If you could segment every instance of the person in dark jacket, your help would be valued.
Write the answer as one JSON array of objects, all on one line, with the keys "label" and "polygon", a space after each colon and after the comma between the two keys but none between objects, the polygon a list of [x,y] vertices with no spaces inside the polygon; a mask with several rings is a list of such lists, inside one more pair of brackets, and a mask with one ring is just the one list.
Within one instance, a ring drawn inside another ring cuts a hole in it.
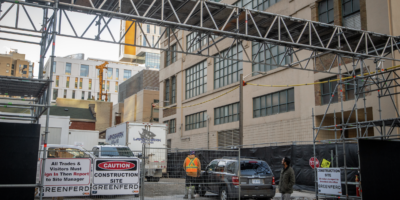
[{"label": "person in dark jacket", "polygon": [[295,183],[295,176],[294,171],[290,165],[290,160],[288,157],[284,157],[282,160],[283,168],[281,171],[280,176],[279,186],[279,190],[282,195],[281,200],[290,200],[290,197],[293,192],[293,187]]}]

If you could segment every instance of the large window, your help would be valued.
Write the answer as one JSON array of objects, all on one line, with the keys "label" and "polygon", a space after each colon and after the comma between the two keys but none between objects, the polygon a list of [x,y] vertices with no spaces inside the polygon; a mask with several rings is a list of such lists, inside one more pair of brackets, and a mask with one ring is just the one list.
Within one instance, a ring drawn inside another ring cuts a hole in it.
[{"label": "large window", "polygon": [[118,92],[118,82],[115,82],[115,92]]},{"label": "large window", "polygon": [[[346,94],[346,100],[354,100],[355,98],[354,89],[355,89],[353,80],[348,84],[346,84],[346,90],[345,88]],[[364,90],[363,84],[364,86],[364,81],[363,79],[359,79],[357,80],[358,84],[357,92],[363,92]],[[356,70],[355,75],[361,75],[360,70]],[[363,98],[365,94],[366,93],[361,93],[363,94],[359,94],[359,98]]]},{"label": "large window", "polygon": [[233,104],[227,105],[220,107],[214,109],[214,123],[215,125],[227,123],[237,121],[239,120],[239,114],[240,108],[239,110],[240,105],[239,103],[235,103]]},{"label": "large window", "polygon": [[360,6],[360,0],[342,0],[342,8],[343,22],[343,26],[344,26],[356,29],[361,29],[361,25]]},{"label": "large window", "polygon": [[168,121],[164,121],[165,125],[166,123],[168,127],[168,134],[173,133],[177,132],[176,131],[176,119],[172,119]]},{"label": "large window", "polygon": [[77,91],[73,90],[72,93],[72,99],[75,99],[75,92]]},{"label": "large window", "polygon": [[294,90],[293,88],[281,91],[254,98],[253,99],[253,116],[254,118],[259,117],[282,113],[296,110],[295,109],[294,100]]},{"label": "large window", "polygon": [[156,25],[154,25],[154,34],[156,34]]},{"label": "large window", "polygon": [[[321,104],[328,104],[332,95],[334,95],[331,103],[335,103],[338,102],[338,89],[336,89],[335,93],[333,93],[337,84],[337,80],[336,82],[337,76],[329,78],[328,79],[320,80],[320,82],[329,81],[326,83],[321,84]],[[336,81],[333,81],[334,80]]]},{"label": "large window", "polygon": [[87,65],[81,65],[80,77],[81,76],[87,77],[89,74],[89,66]]},{"label": "large window", "polygon": [[89,79],[88,90],[91,90],[92,86],[92,79]]},{"label": "large window", "polygon": [[171,79],[172,84],[171,85],[171,104],[177,103],[176,102],[176,78],[174,75]]},{"label": "large window", "polygon": [[281,0],[241,0],[233,4],[239,7],[244,7],[248,9],[254,9],[262,11],[266,10],[268,8],[276,3],[280,1]]},{"label": "large window", "polygon": [[79,88],[78,87],[78,77],[76,77],[75,80],[75,89]]},{"label": "large window", "polygon": [[329,24],[334,22],[334,9],[333,0],[323,0],[318,3],[318,11],[319,21],[325,23],[329,23]]},{"label": "large window", "polygon": [[107,71],[107,79],[113,79],[113,68],[108,68]]},{"label": "large window", "polygon": [[124,70],[124,78],[123,76],[124,81],[130,78],[131,76],[131,70]]},{"label": "large window", "polygon": [[106,89],[109,93],[110,89],[110,81],[107,81],[107,89]]},{"label": "large window", "polygon": [[69,88],[70,82],[70,77],[67,77],[66,84],[66,88]]},{"label": "large window", "polygon": [[66,63],[65,74],[67,75],[71,75],[71,63]]},{"label": "large window", "polygon": [[82,91],[81,98],[83,101],[85,97],[85,91]]},{"label": "large window", "polygon": [[[206,44],[207,42],[207,35],[203,33],[201,34],[196,32],[192,32],[186,36],[186,47],[188,52],[193,52],[198,49],[202,46]],[[200,42],[199,40],[200,38]]]},{"label": "large window", "polygon": [[63,98],[67,98],[67,90],[65,88]]},{"label": "large window", "polygon": [[116,74],[115,79],[118,80],[119,80],[119,69],[117,67],[116,72]]},{"label": "large window", "polygon": [[88,99],[87,97],[88,101],[90,99],[92,99],[90,90],[88,93]]},{"label": "large window", "polygon": [[170,100],[170,82],[168,78],[166,81],[165,79],[165,99],[164,97],[165,106],[167,106],[171,103],[169,102]]},{"label": "large window", "polygon": [[207,125],[207,113],[208,112],[204,111],[202,112],[201,112],[185,116],[185,130],[191,130],[206,127]]},{"label": "large window", "polygon": [[145,66],[148,67],[159,69],[160,67],[160,54],[156,53],[150,53],[146,52],[145,61]]},{"label": "large window", "polygon": [[[276,63],[279,65],[285,65],[291,62],[290,56],[285,56],[286,48],[287,47],[281,46],[273,46],[268,44],[267,43],[268,47],[264,46],[261,44],[257,42],[252,42],[252,54],[255,62],[266,63],[264,64],[253,64],[253,72],[260,71],[266,72],[267,71],[272,70],[277,68]],[[252,75],[256,75],[255,73]],[[269,48],[270,50],[267,49]]]},{"label": "large window", "polygon": [[[214,89],[216,89],[239,81],[239,77],[243,72],[242,70],[243,66],[243,62],[241,62],[230,60],[224,59],[214,58]],[[243,55],[242,48],[243,47],[239,46],[239,54],[237,54],[237,47],[236,49],[236,46],[230,49],[231,50],[228,49],[222,52],[221,55],[226,56],[226,54],[228,59],[237,59],[237,55],[239,60],[243,59]]]},{"label": "large window", "polygon": [[176,48],[177,50],[176,45],[177,44],[171,46],[171,51],[166,51],[166,66],[168,66],[176,61],[177,57]]},{"label": "large window", "polygon": [[53,64],[52,68],[53,66],[53,74],[56,73],[56,61],[54,61]]},{"label": "large window", "polygon": [[150,24],[147,24],[147,33],[150,33]]},{"label": "large window", "polygon": [[53,89],[53,100],[56,100],[58,96],[58,89]]},{"label": "large window", "polygon": [[79,87],[79,89],[82,89],[83,82],[83,78],[80,78]]},{"label": "large window", "polygon": [[190,68],[186,69],[186,99],[199,95],[206,92],[207,90],[207,63],[208,62],[204,61],[200,63],[195,65]]},{"label": "large window", "polygon": [[56,76],[56,82],[55,87],[59,87],[59,76]]}]

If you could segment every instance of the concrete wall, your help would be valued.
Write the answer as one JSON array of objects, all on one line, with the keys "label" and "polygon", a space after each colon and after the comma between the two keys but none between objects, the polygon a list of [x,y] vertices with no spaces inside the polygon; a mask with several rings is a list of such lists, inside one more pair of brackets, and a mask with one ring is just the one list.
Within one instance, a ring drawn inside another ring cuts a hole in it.
[{"label": "concrete wall", "polygon": [[132,122],[136,121],[137,105],[136,94],[134,94],[124,100],[124,114],[123,116],[124,122],[127,121]]},{"label": "concrete wall", "polygon": [[[132,95],[124,100],[124,115],[123,119],[124,121],[135,122],[148,122],[150,121],[151,109],[151,104],[157,99],[158,101],[159,95],[159,91],[149,90],[141,90],[136,94]],[[155,109],[153,112],[153,118],[159,118],[159,112]]]},{"label": "concrete wall", "polygon": [[[253,98],[283,90],[288,88],[282,87],[276,88],[249,86],[244,86],[244,144],[250,144],[274,142],[312,141],[312,108],[318,117],[325,113],[328,105],[320,105],[317,100],[321,98],[316,92],[314,86],[294,87],[295,111],[255,118],[253,116]],[[214,59],[198,56],[177,54],[177,61],[165,67],[165,51],[161,56],[160,83],[160,100],[165,99],[165,80],[176,75],[177,85],[176,104],[170,105],[180,107],[201,103],[225,93],[237,86],[238,82],[214,90]],[[218,99],[193,107],[181,109],[177,108],[175,113],[167,112],[167,109],[160,109],[160,122],[176,119],[176,133],[168,134],[166,138],[171,140],[173,148],[196,148],[207,147],[208,141],[210,147],[215,147],[217,143],[217,135],[219,131],[235,129],[239,127],[238,121],[218,125],[214,125],[214,109],[221,106],[239,102],[239,91],[236,90]],[[333,76],[332,74],[310,72],[302,70],[278,68],[270,71],[265,75],[247,76],[246,81],[258,84],[286,85],[291,84],[310,83]],[[367,27],[367,30],[389,34],[389,15],[395,20],[399,17],[397,12],[393,12],[388,15],[388,5],[386,1],[362,0],[361,15],[367,15],[366,20],[362,18],[362,27]],[[318,0],[282,0],[269,8],[265,11],[311,20],[317,20],[317,14]],[[207,62],[207,92],[189,99],[185,99],[185,70],[200,62]],[[202,111],[206,111],[210,119],[208,127],[185,131],[185,116]],[[376,91],[367,95],[367,106],[370,110],[368,120],[379,119],[379,111]],[[390,98],[381,98],[382,111],[382,118],[391,118],[396,117]],[[190,33],[186,31],[176,31],[180,44],[186,49],[186,35]],[[227,49],[234,39],[225,39],[217,44],[220,51]],[[252,74],[252,64],[243,62],[243,75]],[[251,41],[244,41],[243,46],[248,55],[252,55]],[[344,110],[349,112],[354,104],[354,100],[344,101]],[[330,113],[340,111],[340,103],[331,104]],[[298,52],[299,60],[304,59],[311,54],[307,52]],[[400,25],[393,23],[393,31],[400,32]],[[368,69],[375,69],[374,63],[366,62]],[[216,48],[210,48],[210,55],[218,54]],[[168,44],[168,39],[163,36],[162,41],[165,48]],[[385,62],[385,68],[396,64],[389,62]],[[221,2],[229,4],[234,2],[226,0]],[[340,9],[335,16],[341,18]],[[170,40],[172,45],[176,43],[175,38]],[[335,24],[343,23],[335,18]],[[331,72],[338,72],[337,66]],[[390,8],[399,3],[391,1],[393,5]],[[357,106],[363,107],[361,100]],[[327,119],[327,122],[332,122],[332,119]],[[321,121],[316,120],[317,125]],[[311,65],[316,64],[311,61]],[[400,35],[394,33],[391,35]]]},{"label": "concrete wall", "polygon": [[85,108],[89,108],[90,103],[95,105],[94,109],[96,116],[96,121],[95,130],[102,131],[112,126],[112,112],[113,106],[112,102],[108,102],[89,100],[66,99],[62,98],[58,98],[56,102],[56,106],[68,107]]}]

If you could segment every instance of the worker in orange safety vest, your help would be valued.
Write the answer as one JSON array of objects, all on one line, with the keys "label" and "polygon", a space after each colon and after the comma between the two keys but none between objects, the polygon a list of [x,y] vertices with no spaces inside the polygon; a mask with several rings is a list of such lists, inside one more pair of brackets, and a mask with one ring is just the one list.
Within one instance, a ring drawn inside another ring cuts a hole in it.
[{"label": "worker in orange safety vest", "polygon": [[[196,187],[199,185],[197,185],[201,172],[201,165],[200,161],[195,155],[195,151],[191,151],[187,158],[185,160],[183,164],[183,167],[186,173],[186,183],[185,194],[184,199],[188,199],[188,195],[191,195],[192,200],[193,199],[195,190],[197,191]],[[190,186],[191,188],[191,194],[189,194],[189,189]]]}]

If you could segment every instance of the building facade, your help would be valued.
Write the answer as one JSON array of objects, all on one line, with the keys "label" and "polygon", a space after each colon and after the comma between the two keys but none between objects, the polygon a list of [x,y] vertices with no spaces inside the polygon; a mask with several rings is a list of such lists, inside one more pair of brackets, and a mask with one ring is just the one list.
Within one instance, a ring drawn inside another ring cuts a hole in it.
[{"label": "building facade", "polygon": [[[119,53],[120,57],[120,61],[129,62],[134,62],[144,64],[146,68],[156,69],[160,69],[160,50],[145,48],[149,46],[159,48],[161,43],[160,36],[162,33],[161,27],[154,25],[133,22],[131,21],[121,21],[121,32],[122,43],[129,44],[135,44],[137,46],[124,45],[120,45],[120,51]],[[127,34],[123,35],[127,29],[128,30]]]},{"label": "building facade", "polygon": [[[75,55],[64,57],[54,57],[53,80],[53,88],[51,96],[53,102],[55,102],[57,98],[80,99],[84,100],[99,99],[99,69],[96,69],[96,66],[102,64],[106,61],[110,64],[107,65],[108,69],[104,70],[102,87],[103,89],[103,94],[108,94],[108,101],[114,104],[118,102],[118,85],[145,68],[143,65],[114,61],[104,60],[92,58],[83,59],[84,55],[80,54],[81,55]],[[45,73],[48,78],[50,71],[50,58],[45,66]],[[105,96],[103,96],[102,100],[105,100]]]},{"label": "building facade", "polygon": [[152,122],[159,122],[159,114],[158,109],[153,109],[153,113],[151,113],[151,107],[153,103],[159,103],[159,70],[142,70],[142,71],[130,78],[120,85],[118,99],[119,103],[113,106],[113,125],[128,121],[131,122],[149,122],[152,115],[153,119]]},{"label": "building facade", "polygon": [[[160,100],[164,101],[160,110],[160,122],[167,123],[169,127],[168,142],[172,148],[207,148],[239,145],[239,89],[235,90],[215,100],[200,105],[182,109],[181,107],[201,103],[223,94],[238,86],[240,73],[247,77],[245,81],[257,84],[280,85],[310,83],[339,78],[335,75],[295,69],[279,68],[268,64],[273,59],[281,60],[283,66],[293,61],[293,55],[284,57],[285,47],[269,44],[270,52],[256,58],[258,62],[267,62],[266,66],[242,62],[237,62],[199,56],[180,54],[164,51],[161,55],[160,84]],[[334,93],[332,87],[337,83],[324,84],[296,87],[261,87],[248,85],[244,86],[243,105],[244,130],[243,137],[243,145],[266,143],[304,141],[312,142],[313,128],[312,108],[315,113],[315,122],[318,126],[326,110],[328,101],[331,96],[335,96],[331,105],[325,123],[334,124],[333,113],[341,110],[340,98],[344,98],[343,110],[347,119],[354,105],[354,88],[347,86]],[[400,17],[398,13],[392,12],[393,8],[400,6],[399,1],[352,0],[254,0],[246,1],[222,0],[221,3],[230,4],[300,18],[391,35],[400,35],[400,25],[393,23],[393,19]],[[252,58],[260,48],[258,43],[251,41],[243,41],[241,47],[229,49],[234,39],[228,38],[218,43],[218,50],[229,58],[244,58],[246,53]],[[193,42],[196,33],[180,30],[174,31],[181,45],[193,52],[200,46],[206,45],[207,41],[198,40]],[[371,92],[366,94],[368,120],[379,119],[378,92]],[[385,98],[381,100],[382,110],[382,118],[392,118],[396,117],[390,98]],[[310,63],[314,68],[323,69],[323,64],[330,63],[334,60],[334,55],[327,54]],[[325,139],[334,138],[333,133],[321,131],[318,139]],[[373,71],[376,65],[373,61],[368,60],[365,67]],[[162,44],[164,48],[168,48],[168,39],[174,37],[162,37]],[[298,53],[299,60],[307,58],[309,54],[302,51]],[[364,110],[358,110],[359,121],[364,120]],[[384,62],[385,68],[400,64],[393,62]],[[176,40],[170,39],[171,49],[177,48]],[[355,131],[345,131],[346,137],[351,137],[355,135]],[[338,63],[333,63],[332,72],[338,73]],[[217,48],[210,48],[210,55],[218,54]],[[375,130],[369,130],[368,135],[380,134]],[[351,65],[351,59],[342,61]],[[358,65],[355,73],[361,73]],[[358,107],[364,107],[360,100]],[[393,55],[398,58],[399,54]],[[337,120],[342,121],[339,116]]]},{"label": "building facade", "polygon": [[25,54],[21,54],[16,50],[12,50],[7,54],[0,54],[0,76],[12,76],[16,77],[33,78],[33,73],[34,63],[30,61],[25,59]]}]

